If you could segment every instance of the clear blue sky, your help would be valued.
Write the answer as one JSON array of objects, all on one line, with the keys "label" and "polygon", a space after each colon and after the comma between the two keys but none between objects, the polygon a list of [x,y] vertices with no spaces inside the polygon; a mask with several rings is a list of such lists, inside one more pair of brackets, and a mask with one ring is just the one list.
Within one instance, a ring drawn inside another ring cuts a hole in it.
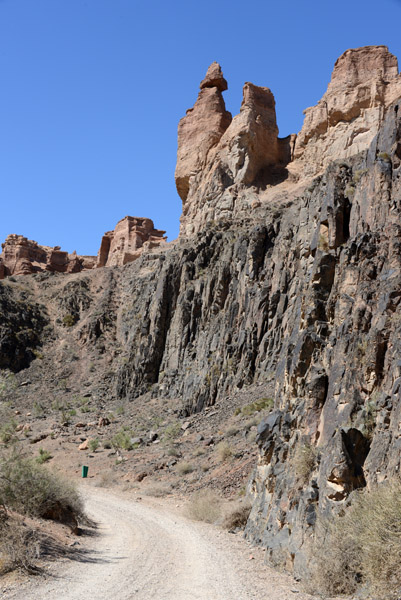
[{"label": "clear blue sky", "polygon": [[54,245],[83,254],[97,254],[102,234],[127,214],[151,217],[158,228],[166,229],[170,240],[177,237],[181,204],[174,185],[177,123],[196,99],[200,81],[211,61],[220,61],[230,89],[225,94],[227,107],[234,115],[239,111],[244,81],[270,87],[275,95],[280,135],[284,136],[301,128],[304,108],[316,103],[325,91],[336,58],[349,47],[385,43],[401,62],[401,2],[397,0],[276,1],[262,0],[59,0],[0,0],[0,64],[1,82],[0,105],[0,242],[10,233],[20,233],[45,245]]}]

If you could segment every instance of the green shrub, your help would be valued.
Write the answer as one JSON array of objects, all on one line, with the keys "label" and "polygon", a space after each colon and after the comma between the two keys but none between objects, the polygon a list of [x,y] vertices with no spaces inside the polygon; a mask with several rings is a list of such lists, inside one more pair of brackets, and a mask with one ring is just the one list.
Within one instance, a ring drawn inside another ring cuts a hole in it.
[{"label": "green shrub", "polygon": [[63,326],[68,327],[72,327],[76,324],[77,320],[76,317],[71,314],[67,314],[63,317],[62,322]]},{"label": "green shrub", "polygon": [[84,519],[83,503],[77,491],[73,485],[59,476],[51,472],[47,468],[33,460],[22,457],[14,451],[11,455],[0,458],[0,503],[23,514],[40,517],[49,517],[54,510],[57,514],[66,513],[73,514],[77,520]]},{"label": "green shrub", "polygon": [[166,427],[166,428],[164,432],[163,440],[167,442],[170,442],[174,440],[180,435],[181,431],[181,424],[178,422],[170,424]]},{"label": "green shrub", "polygon": [[42,449],[44,448],[40,448],[39,451],[39,455],[36,459],[36,461],[38,464],[42,464],[48,461],[52,458],[52,456],[49,451]]},{"label": "green shrub", "polygon": [[91,452],[95,452],[98,448],[100,444],[99,440],[98,438],[94,438],[89,441],[88,445]]},{"label": "green shrub", "polygon": [[262,398],[242,407],[241,411],[242,415],[246,416],[250,416],[257,412],[264,410],[271,410],[274,405],[274,400],[271,398]]},{"label": "green shrub", "polygon": [[134,446],[131,440],[133,436],[132,433],[128,430],[121,429],[119,432],[114,435],[110,441],[113,448],[118,449],[123,449],[128,451],[133,450]]}]

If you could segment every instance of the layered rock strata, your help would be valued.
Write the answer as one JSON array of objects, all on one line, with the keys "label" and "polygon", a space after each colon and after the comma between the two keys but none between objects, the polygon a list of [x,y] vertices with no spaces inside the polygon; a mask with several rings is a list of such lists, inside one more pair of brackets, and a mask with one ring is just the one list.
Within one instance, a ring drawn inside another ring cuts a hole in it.
[{"label": "layered rock strata", "polygon": [[157,247],[161,244],[165,244],[167,240],[165,235],[165,231],[155,229],[152,219],[127,216],[119,221],[113,231],[106,232],[102,239],[96,262],[96,267],[113,266],[120,266],[137,259],[145,251],[149,251]]},{"label": "layered rock strata", "polygon": [[28,239],[22,235],[10,234],[2,245],[2,253],[0,257],[0,278],[11,275],[25,275],[37,272],[45,271],[65,273],[73,273],[81,271],[84,268],[92,268],[94,263],[91,257],[84,257],[78,256],[75,251],[71,254],[61,250],[59,246],[52,247],[42,246],[36,242]]},{"label": "layered rock strata", "polygon": [[41,246],[37,242],[29,240],[25,236],[10,234],[2,245],[3,252],[0,256],[0,279],[13,275],[28,275],[34,273],[46,271],[64,273],[75,273],[97,267],[121,266],[136,259],[144,252],[149,252],[160,245],[166,243],[165,231],[155,229],[151,219],[127,216],[119,222],[114,230],[106,233],[103,237],[97,257],[91,256],[78,256],[75,251],[71,254],[61,250],[59,246],[53,247]]}]

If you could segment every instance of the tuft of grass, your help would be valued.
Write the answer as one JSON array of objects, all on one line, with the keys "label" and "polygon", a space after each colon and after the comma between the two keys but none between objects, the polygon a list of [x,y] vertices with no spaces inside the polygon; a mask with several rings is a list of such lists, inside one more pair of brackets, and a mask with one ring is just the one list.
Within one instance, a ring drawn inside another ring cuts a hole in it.
[{"label": "tuft of grass", "polygon": [[204,489],[193,494],[186,508],[186,512],[187,516],[194,520],[207,522],[209,523],[213,523],[217,521],[221,515],[221,502],[216,493],[208,489]]},{"label": "tuft of grass", "polygon": [[35,459],[38,464],[42,464],[48,461],[52,458],[53,458],[49,451],[45,450],[42,448],[40,448],[39,451],[39,456]]},{"label": "tuft of grass", "polygon": [[244,529],[246,525],[249,515],[251,511],[251,504],[248,502],[244,502],[240,503],[238,502],[226,512],[222,524],[224,528],[229,530],[240,529]]},{"label": "tuft of grass", "polygon": [[258,412],[265,410],[271,410],[274,405],[274,400],[271,398],[262,398],[242,407],[241,414],[245,416],[251,416]]},{"label": "tuft of grass", "polygon": [[38,556],[38,542],[34,531],[26,525],[22,524],[10,519],[4,518],[0,523],[0,553],[1,557],[0,564],[0,574],[15,570],[23,571],[28,574],[33,574],[39,572],[35,565],[35,560]]},{"label": "tuft of grass", "polygon": [[297,446],[294,456],[293,461],[293,466],[296,474],[299,480],[303,483],[307,482],[316,465],[317,459],[317,453],[316,448],[308,443],[302,443]]},{"label": "tuft of grass", "polygon": [[237,426],[233,425],[232,425],[228,427],[225,432],[225,436],[230,437],[236,436],[239,432],[239,428]]},{"label": "tuft of grass", "polygon": [[232,448],[230,447],[228,443],[223,441],[219,443],[216,447],[216,451],[218,458],[220,462],[224,462],[230,458],[233,454]]},{"label": "tuft of grass", "polygon": [[190,463],[186,461],[181,461],[183,462],[178,463],[176,468],[179,475],[185,475],[193,472],[194,470],[194,466]]},{"label": "tuft of grass", "polygon": [[88,447],[89,445],[89,450],[92,452],[94,452],[99,448],[100,444],[98,437],[93,439],[89,440]]},{"label": "tuft of grass", "polygon": [[354,594],[360,586],[367,588],[370,597],[377,599],[398,600],[401,586],[401,571],[399,567],[399,558],[401,551],[401,481],[395,480],[370,489],[355,492],[352,504],[344,514],[320,521],[316,530],[313,553],[314,565],[312,575],[312,581],[315,589],[324,594],[330,595],[345,594]]},{"label": "tuft of grass", "polygon": [[160,484],[154,483],[156,484],[149,485],[144,491],[145,495],[148,496],[158,498],[164,497],[171,493],[171,486]]}]

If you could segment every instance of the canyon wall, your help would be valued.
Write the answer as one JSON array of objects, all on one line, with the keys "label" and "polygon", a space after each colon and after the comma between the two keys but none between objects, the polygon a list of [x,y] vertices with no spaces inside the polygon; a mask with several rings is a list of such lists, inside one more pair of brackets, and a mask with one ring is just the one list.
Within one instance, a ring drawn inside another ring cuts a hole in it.
[{"label": "canyon wall", "polygon": [[[144,242],[137,229],[131,235],[132,247],[124,246],[132,221],[123,219],[120,233],[104,236],[97,264],[116,266],[71,274],[56,295],[49,292],[53,281],[61,276],[34,275],[36,285],[54,301],[62,313],[74,316],[69,334],[83,353],[100,352],[109,357],[109,374],[99,374],[99,395],[126,398],[136,403],[145,392],[161,398],[180,398],[182,416],[221,402],[234,391],[256,383],[274,392],[274,410],[258,427],[259,460],[248,487],[254,503],[246,531],[247,538],[266,547],[270,561],[304,575],[317,516],[342,511],[355,490],[394,477],[400,470],[401,347],[401,81],[396,60],[383,45],[346,51],[337,61],[328,90],[316,107],[308,109],[300,134],[279,139],[272,91],[245,83],[240,114],[232,119],[225,107],[222,94],[227,87],[220,66],[213,62],[202,84],[197,102],[179,124],[176,182],[183,204],[180,237],[173,245],[163,243],[163,235],[143,220],[134,227],[149,227],[151,251],[134,255]],[[37,333],[46,344],[43,322]],[[30,363],[29,354],[14,369]],[[126,265],[125,252],[137,260]],[[9,322],[3,324],[4,331],[15,325]]]}]

